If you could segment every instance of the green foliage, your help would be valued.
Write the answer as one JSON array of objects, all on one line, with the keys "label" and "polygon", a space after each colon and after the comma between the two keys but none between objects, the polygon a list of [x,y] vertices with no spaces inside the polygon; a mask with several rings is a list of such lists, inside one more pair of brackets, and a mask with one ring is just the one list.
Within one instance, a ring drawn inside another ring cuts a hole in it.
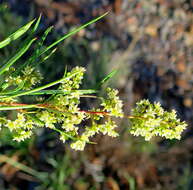
[{"label": "green foliage", "polygon": [[29,23],[22,27],[14,33],[12,34],[4,40],[0,42],[0,49],[6,46],[11,42],[17,39],[23,35],[30,27],[34,22],[36,20],[34,20],[30,22]]},{"label": "green foliage", "polygon": [[[38,27],[41,16],[36,22],[32,21],[1,42],[0,43],[2,47],[7,45],[22,35],[31,28],[30,32],[24,42],[15,54],[4,63],[0,68],[1,81],[0,82],[0,111],[1,116],[0,121],[1,127],[7,127],[13,135],[13,139],[19,142],[31,137],[37,128],[46,127],[59,133],[61,140],[65,143],[71,141],[71,148],[77,150],[84,150],[85,144],[91,143],[91,138],[99,133],[113,137],[117,137],[118,133],[114,130],[117,126],[114,120],[115,117],[121,118],[126,117],[131,120],[131,134],[144,136],[147,141],[153,136],[158,135],[171,139],[175,138],[179,139],[183,130],[185,129],[186,124],[177,119],[174,111],[170,112],[164,111],[158,103],[152,104],[147,100],[140,101],[132,111],[132,116],[124,116],[122,109],[123,104],[118,95],[118,90],[107,88],[105,97],[99,97],[90,94],[94,94],[96,90],[81,90],[80,88],[85,70],[83,67],[74,67],[70,72],[65,71],[64,76],[60,79],[42,86],[37,86],[43,78],[39,71],[35,67],[50,57],[56,51],[55,46],[62,41],[89,25],[97,21],[106,15],[105,14],[73,30],[52,44],[46,47],[42,46],[51,28],[47,29],[39,40],[36,40],[35,33]],[[80,99],[85,97],[98,98],[101,102],[100,107],[87,110],[80,110]],[[33,44],[35,49],[23,65],[16,67],[16,63],[29,49]],[[31,103],[23,103],[23,96],[34,96],[38,98]],[[14,110],[14,114],[10,118],[6,116],[5,112]],[[102,82],[103,83],[114,74],[110,73]],[[55,90],[49,89],[56,85]],[[48,99],[43,95],[49,95]],[[82,127],[83,122],[87,125]]]},{"label": "green foliage", "polygon": [[[47,158],[47,163],[52,166],[53,170],[53,171],[49,173],[49,175],[42,180],[40,186],[39,186],[35,189],[40,190],[48,189],[51,190],[61,190],[65,189],[68,190],[72,189],[72,184],[69,184],[69,179],[75,177],[78,171],[78,169],[80,164],[78,162],[74,163],[73,162],[71,158],[67,155],[63,155],[62,157],[57,155],[55,159],[55,157],[49,158]],[[77,182],[75,181],[74,180],[78,180],[74,178],[73,182],[73,183]],[[69,167],[69,166],[73,164],[73,167]]]}]

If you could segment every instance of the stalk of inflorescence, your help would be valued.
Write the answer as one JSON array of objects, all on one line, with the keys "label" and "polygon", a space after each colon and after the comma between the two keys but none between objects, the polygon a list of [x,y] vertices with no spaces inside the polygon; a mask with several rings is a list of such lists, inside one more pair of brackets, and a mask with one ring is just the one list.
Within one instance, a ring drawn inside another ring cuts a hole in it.
[{"label": "stalk of inflorescence", "polygon": [[[71,31],[56,41],[44,48],[44,42],[52,27],[48,28],[39,39],[34,36],[40,22],[41,16],[36,20],[30,22],[8,37],[0,43],[0,48],[4,47],[24,34],[32,27],[26,39],[21,45],[14,56],[9,58],[0,68],[0,73],[2,80],[0,84],[0,129],[4,127],[8,128],[12,134],[14,140],[19,142],[31,137],[38,128],[48,128],[59,133],[60,139],[63,143],[69,142],[71,147],[76,150],[84,150],[86,144],[94,144],[91,140],[96,135],[100,134],[115,137],[120,136],[116,130],[117,124],[114,118],[125,118],[129,119],[129,124],[128,131],[135,136],[141,136],[148,140],[155,136],[165,137],[167,139],[180,139],[183,131],[187,125],[185,122],[181,122],[178,118],[175,110],[167,111],[162,108],[159,102],[152,103],[148,100],[142,100],[136,103],[136,106],[131,111],[131,115],[128,116],[123,114],[123,104],[118,95],[118,90],[109,88],[106,88],[104,97],[98,97],[94,95],[102,85],[114,75],[116,71],[113,71],[102,80],[99,84],[97,90],[87,89],[89,90],[80,90],[83,77],[86,70],[82,67],[76,67],[69,71],[65,70],[63,78],[41,86],[39,84],[43,78],[41,74],[35,67],[48,59],[56,50],[55,46],[67,38],[73,35],[82,29],[96,22],[108,14],[106,13]],[[84,110],[80,109],[81,98],[97,98],[101,101],[98,106],[89,110]],[[13,66],[29,49],[33,44],[35,49],[27,60],[23,64],[16,68]],[[30,104],[21,102],[23,96],[33,96],[38,97],[36,103]],[[5,111],[15,111],[11,118],[6,117]],[[46,94],[49,98],[44,98]],[[55,87],[54,91],[51,88]],[[41,102],[38,98],[41,97]]]}]

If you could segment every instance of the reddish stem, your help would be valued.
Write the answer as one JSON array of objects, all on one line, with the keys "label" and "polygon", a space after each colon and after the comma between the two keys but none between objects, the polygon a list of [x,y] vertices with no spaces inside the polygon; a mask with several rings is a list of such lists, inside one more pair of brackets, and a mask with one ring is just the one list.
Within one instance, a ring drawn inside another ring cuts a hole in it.
[{"label": "reddish stem", "polygon": [[[101,111],[91,111],[83,110],[79,110],[79,112],[91,114],[108,116],[112,116],[109,112]],[[0,105],[15,106],[26,106],[30,104],[15,103],[12,103],[0,102]],[[44,108],[49,108],[54,109],[60,111],[62,110],[59,110],[55,107],[49,104],[36,104],[37,107]],[[136,116],[123,116],[126,118],[134,118],[145,119],[144,117]],[[18,108],[18,110],[23,110],[20,108]]]}]

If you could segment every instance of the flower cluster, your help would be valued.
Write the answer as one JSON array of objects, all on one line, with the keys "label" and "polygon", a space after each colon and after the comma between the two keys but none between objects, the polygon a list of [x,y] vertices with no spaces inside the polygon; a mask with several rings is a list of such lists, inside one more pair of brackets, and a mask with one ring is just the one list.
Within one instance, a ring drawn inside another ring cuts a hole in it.
[{"label": "flower cluster", "polygon": [[[40,72],[36,70],[34,66],[46,60],[55,50],[55,45],[74,33],[73,31],[42,50],[42,45],[50,30],[49,27],[44,33],[39,43],[35,45],[36,49],[28,60],[16,70],[13,65],[30,47],[36,41],[36,37],[31,39],[27,38],[17,53],[0,68],[0,76],[2,81],[0,81],[0,128],[7,127],[13,135],[13,139],[19,142],[31,137],[36,128],[44,127],[59,133],[61,142],[71,142],[71,148],[77,150],[83,150],[86,144],[91,143],[91,138],[98,134],[107,135],[111,137],[116,137],[119,135],[116,131],[117,125],[113,118],[121,118],[126,117],[130,119],[131,123],[130,133],[136,136],[141,135],[147,140],[151,139],[154,136],[161,136],[170,139],[180,139],[182,131],[187,127],[186,123],[182,122],[178,119],[174,110],[170,112],[164,111],[159,103],[152,104],[147,100],[143,100],[137,103],[137,107],[132,110],[132,116],[124,116],[122,108],[123,104],[118,95],[118,90],[107,88],[105,97],[93,96],[101,100],[101,104],[97,108],[93,108],[89,110],[80,110],[80,98],[86,97],[91,93],[97,92],[93,90],[79,90],[81,85],[85,69],[81,67],[75,67],[69,72],[66,71],[63,78],[42,86],[36,86],[41,81],[42,77]],[[0,43],[0,48],[2,48],[10,43],[14,39],[16,39],[25,33],[33,24],[33,20],[8,37]],[[22,97],[27,95],[36,96],[33,104],[22,103]],[[78,31],[90,24],[95,22],[107,14],[106,13],[99,17],[75,30]],[[39,18],[31,31],[32,37],[38,26],[41,16]],[[14,110],[13,114],[7,114],[9,110]],[[56,90],[49,88],[58,85]],[[43,95],[48,95],[48,99]],[[47,56],[43,54],[47,52]],[[86,122],[86,126],[82,125]]]},{"label": "flower cluster", "polygon": [[7,89],[16,86],[21,86],[22,83],[22,88],[23,90],[27,90],[31,89],[37,84],[41,82],[42,78],[42,76],[40,72],[33,67],[29,66],[26,66],[21,72],[21,74],[13,77],[11,75],[7,77],[4,84],[3,83],[3,87]]},{"label": "flower cluster", "polygon": [[33,88],[33,86],[34,86],[39,83],[40,83],[43,78],[41,74],[38,70],[33,67],[29,66],[26,66],[22,71],[21,80],[24,81],[25,81],[23,89],[27,90]]},{"label": "flower cluster", "polygon": [[27,118],[27,116],[21,113],[18,113],[17,115],[17,119],[13,121],[9,120],[7,120],[6,127],[10,128],[9,129],[13,134],[13,139],[19,142],[24,140],[30,137],[31,137],[32,134],[33,122],[31,119]]},{"label": "flower cluster", "polygon": [[[81,67],[77,67],[66,73],[58,89],[60,93],[51,95],[46,101],[46,99],[40,104],[36,104],[27,110],[18,110],[17,118],[12,120],[1,117],[0,122],[1,126],[7,127],[13,134],[13,139],[17,141],[22,141],[31,136],[35,128],[40,127],[45,127],[57,131],[60,135],[60,140],[64,142],[71,142],[71,148],[77,150],[84,150],[85,145],[88,143],[92,143],[91,138],[97,134],[107,135],[112,137],[116,137],[119,135],[115,130],[117,127],[116,122],[112,119],[115,117],[121,118],[125,117],[122,110],[123,102],[119,99],[117,90],[109,88],[106,89],[106,97],[99,97],[101,104],[98,108],[94,108],[87,111],[81,110],[79,105],[82,91],[79,90],[85,69]],[[141,136],[145,137],[145,140],[149,140],[154,136],[161,136],[170,139],[176,138],[180,140],[181,134],[188,124],[182,122],[178,119],[175,111],[168,112],[163,109],[159,103],[155,103],[151,104],[148,100],[141,100],[133,110],[132,108],[131,116],[128,117],[131,124],[129,132],[135,136]],[[4,103],[4,105],[21,105],[17,103],[11,103]],[[91,123],[82,128],[82,123],[87,120],[88,122],[83,123]]]},{"label": "flower cluster", "polygon": [[167,139],[179,139],[181,138],[181,134],[186,127],[188,125],[184,122],[181,122],[177,117],[175,109],[170,112],[166,111],[161,107],[160,103],[156,103],[152,104],[147,100],[141,100],[133,110],[132,108],[132,113],[131,113],[133,118],[130,119],[131,123],[131,126],[130,133],[136,136],[141,136],[145,137],[145,140],[149,140],[154,136],[159,136],[164,137]]},{"label": "flower cluster", "polygon": [[[60,89],[69,90],[67,91],[74,89],[72,90],[77,89],[81,88],[80,87],[81,81],[82,83],[83,76],[86,70],[84,69],[86,68],[80,67],[77,67],[73,68],[71,72],[66,73],[65,76],[65,77],[68,79],[64,81],[60,87]],[[69,79],[68,78],[70,76],[73,75],[73,77]]]},{"label": "flower cluster", "polygon": [[[101,100],[101,107],[87,111],[80,110],[79,104],[80,104],[81,91],[79,90],[83,77],[85,69],[81,67],[76,67],[70,71],[66,73],[58,89],[62,93],[56,94],[52,94],[46,101],[45,99],[43,103],[34,105],[38,108],[32,108],[31,111],[25,111],[19,110],[15,120],[8,120],[4,124],[13,134],[14,140],[18,141],[22,141],[28,138],[32,135],[35,128],[39,127],[43,127],[49,128],[56,131],[60,133],[60,139],[64,142],[71,140],[71,147],[76,150],[83,150],[86,144],[87,143],[91,143],[90,138],[99,133],[113,137],[119,136],[115,129],[117,126],[115,122],[113,121],[112,116],[119,117],[123,117],[122,106],[122,101],[117,97],[118,91],[113,89],[108,88],[106,93],[107,97],[100,98]],[[88,120],[91,124],[90,126],[80,127],[83,121]],[[16,103],[10,105],[21,105]],[[9,103],[4,103],[5,105],[9,105]]]},{"label": "flower cluster", "polygon": [[112,116],[121,117],[123,117],[123,113],[122,108],[123,105],[121,100],[119,99],[118,94],[118,90],[113,89],[109,88],[106,89],[108,98],[106,99],[103,98],[102,100],[102,104],[100,105],[104,106],[104,111],[110,112]]}]

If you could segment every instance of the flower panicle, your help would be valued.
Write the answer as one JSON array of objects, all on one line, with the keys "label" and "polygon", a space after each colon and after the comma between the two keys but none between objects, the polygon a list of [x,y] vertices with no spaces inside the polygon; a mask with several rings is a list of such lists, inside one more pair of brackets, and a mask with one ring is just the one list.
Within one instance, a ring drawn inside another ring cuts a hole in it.
[{"label": "flower panicle", "polygon": [[[118,90],[107,88],[105,97],[100,97],[101,103],[99,107],[87,111],[80,109],[80,100],[81,94],[79,90],[81,85],[85,69],[81,67],[76,67],[65,74],[64,79],[58,88],[60,91],[64,90],[69,92],[62,94],[62,93],[50,96],[48,100],[44,99],[45,103],[37,103],[35,108],[31,108],[31,111],[19,109],[15,119],[11,120],[4,117],[0,117],[0,127],[5,126],[13,133],[13,139],[19,142],[31,137],[37,127],[44,127],[58,132],[60,136],[59,138],[63,143],[71,141],[71,149],[83,151],[87,143],[91,143],[91,139],[98,134],[107,135],[111,137],[115,137],[119,136],[118,132],[116,131],[117,125],[114,118],[122,118],[127,117],[130,122],[130,127],[129,132],[135,136],[141,136],[148,140],[155,136],[165,137],[167,139],[180,139],[183,132],[187,125],[185,122],[180,122],[174,109],[170,112],[164,110],[158,102],[150,103],[149,100],[142,100],[136,103],[136,107],[132,109],[131,116],[124,116],[123,111],[123,104],[118,95]],[[6,101],[0,101],[0,106],[20,106],[21,108],[27,104],[16,103],[14,102],[18,99],[14,98]],[[27,76],[35,72],[33,69],[29,67],[22,72],[23,76]],[[31,86],[25,87],[30,88],[37,82],[31,82]],[[91,123],[83,127],[81,127],[83,123]],[[17,76],[17,80],[21,80]],[[30,85],[29,80],[26,80]],[[9,84],[11,84],[9,79]]]},{"label": "flower panicle", "polygon": [[[131,126],[129,132],[135,136],[142,136],[146,139],[144,140],[149,140],[154,136],[159,136],[164,137],[167,139],[180,139],[181,137],[182,132],[186,129],[187,125],[184,121],[180,121],[177,117],[176,111],[174,110],[170,111],[165,111],[161,106],[159,102],[151,103],[147,100],[142,100],[137,103],[135,108],[133,109],[132,110],[131,115],[136,116],[138,116],[135,118],[131,118],[130,120]],[[138,117],[142,117],[143,119],[136,118]]]}]

